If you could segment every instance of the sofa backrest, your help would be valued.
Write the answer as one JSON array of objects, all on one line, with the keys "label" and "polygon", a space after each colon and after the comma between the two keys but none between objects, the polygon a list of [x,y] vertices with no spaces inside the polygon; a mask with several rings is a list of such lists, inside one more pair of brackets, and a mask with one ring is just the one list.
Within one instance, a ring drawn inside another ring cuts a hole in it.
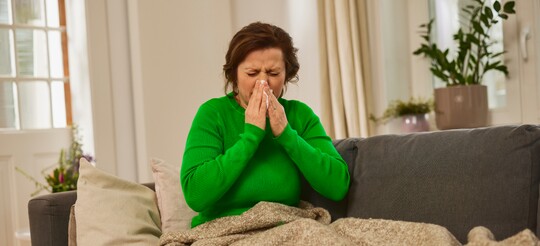
[{"label": "sofa backrest", "polygon": [[444,226],[462,242],[467,242],[467,233],[476,226],[483,226],[491,230],[498,241],[528,228],[537,233],[540,171],[540,127],[533,125],[520,125],[441,131],[400,135],[384,135],[361,139],[349,139],[333,142],[348,164],[351,177],[351,186],[347,198],[339,203],[333,203],[312,195],[303,195],[315,204],[329,209],[334,218],[343,217],[374,218],[432,223]]},{"label": "sofa backrest", "polygon": [[[316,206],[326,208],[330,212],[332,220],[333,221],[347,216],[347,209],[350,192],[342,201],[336,202],[326,198],[321,195],[314,190],[304,178],[302,178],[302,184],[301,199],[309,202]],[[348,138],[346,139],[334,140],[333,143],[337,150],[348,165],[349,173],[353,173],[354,168],[358,150],[357,145],[361,138]]]}]

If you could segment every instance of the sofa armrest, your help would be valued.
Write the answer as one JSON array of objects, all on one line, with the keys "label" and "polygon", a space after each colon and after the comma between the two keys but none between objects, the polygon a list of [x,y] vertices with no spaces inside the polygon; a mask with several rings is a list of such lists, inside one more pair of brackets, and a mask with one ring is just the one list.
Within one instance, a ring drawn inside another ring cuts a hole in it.
[{"label": "sofa armrest", "polygon": [[49,194],[36,197],[30,200],[28,204],[28,209],[30,225],[31,241],[32,245],[35,246],[48,245],[46,246],[67,245],[68,239],[68,226],[71,206],[76,203],[77,195],[76,191],[68,191],[66,192],[62,192]]},{"label": "sofa armrest", "polygon": [[[68,246],[68,237],[70,214],[71,207],[74,205],[77,199],[77,191],[68,191],[66,192],[62,192],[43,195],[31,199],[28,204],[29,221],[30,225],[31,241],[33,246]],[[155,183],[143,183],[142,185],[146,186],[155,191]]]}]

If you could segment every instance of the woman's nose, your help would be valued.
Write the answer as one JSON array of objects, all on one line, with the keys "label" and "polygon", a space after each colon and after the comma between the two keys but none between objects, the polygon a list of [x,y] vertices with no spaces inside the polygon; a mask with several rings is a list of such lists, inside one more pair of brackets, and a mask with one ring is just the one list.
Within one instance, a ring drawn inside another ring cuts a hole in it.
[{"label": "woman's nose", "polygon": [[266,84],[267,85],[269,86],[270,84],[270,82],[267,77],[261,77],[258,79],[261,83],[263,80]]},{"label": "woman's nose", "polygon": [[269,76],[267,74],[263,73],[262,72],[259,76],[258,80],[266,80],[264,81],[268,82],[268,78]]}]

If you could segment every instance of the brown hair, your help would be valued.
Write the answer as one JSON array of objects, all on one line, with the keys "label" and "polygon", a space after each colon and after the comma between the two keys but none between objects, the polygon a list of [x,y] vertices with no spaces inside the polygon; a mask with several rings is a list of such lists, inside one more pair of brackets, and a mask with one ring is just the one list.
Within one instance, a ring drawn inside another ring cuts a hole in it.
[{"label": "brown hair", "polygon": [[226,82],[225,87],[225,94],[230,85],[236,95],[237,91],[237,69],[239,65],[246,57],[252,51],[270,48],[278,48],[282,50],[285,67],[285,90],[288,82],[298,82],[298,76],[299,64],[296,54],[298,49],[293,46],[293,41],[289,34],[282,29],[274,25],[258,22],[254,22],[244,27],[236,33],[230,42],[228,51],[225,57],[226,62],[223,66],[223,70]]}]

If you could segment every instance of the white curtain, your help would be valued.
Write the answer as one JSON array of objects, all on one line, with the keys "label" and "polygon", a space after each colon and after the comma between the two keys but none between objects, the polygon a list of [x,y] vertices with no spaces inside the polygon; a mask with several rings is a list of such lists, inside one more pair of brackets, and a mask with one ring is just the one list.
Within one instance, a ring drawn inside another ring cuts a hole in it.
[{"label": "white curtain", "polygon": [[369,137],[368,127],[367,104],[366,93],[369,87],[369,67],[367,27],[366,0],[319,0],[321,21],[322,61],[323,104],[322,121],[325,125],[330,136],[335,139],[351,137]]}]

